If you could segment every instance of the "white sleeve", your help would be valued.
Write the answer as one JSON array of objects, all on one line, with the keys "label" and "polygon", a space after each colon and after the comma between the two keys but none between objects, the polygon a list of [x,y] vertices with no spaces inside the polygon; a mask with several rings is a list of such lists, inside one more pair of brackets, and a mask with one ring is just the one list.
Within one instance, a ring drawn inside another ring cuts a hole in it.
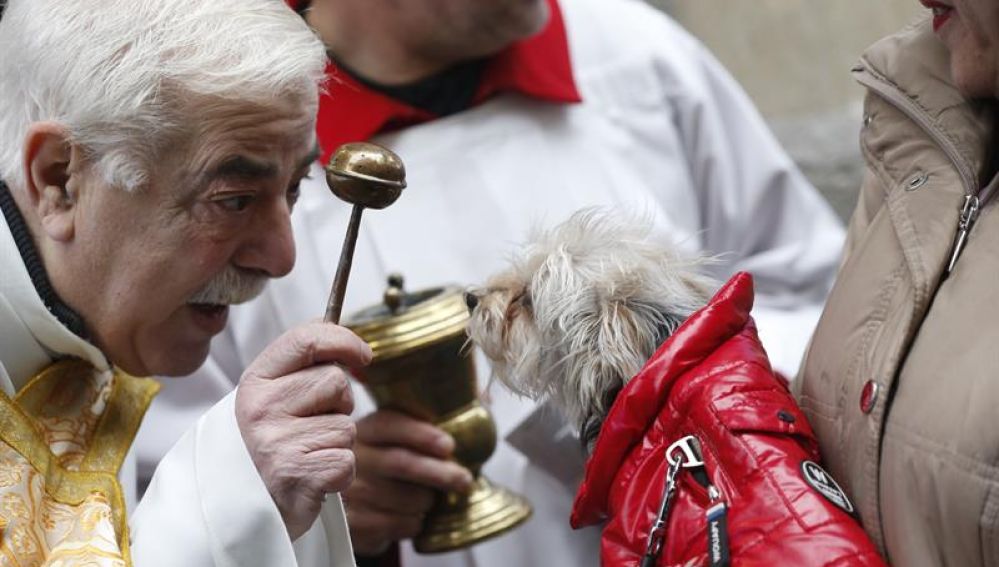
[{"label": "white sleeve", "polygon": [[753,273],[759,303],[771,307],[795,309],[800,306],[822,304],[837,268],[844,238],[842,224],[822,197],[803,176],[780,146],[741,87],[700,43],[692,42],[689,46],[695,63],[688,68],[689,76],[679,78],[687,85],[676,94],[676,120],[699,200],[704,251],[721,255],[725,273],[717,275],[725,280],[736,269]]},{"label": "white sleeve", "polygon": [[199,419],[162,460],[145,494],[130,521],[132,558],[136,567],[214,567],[354,567],[354,560],[339,495],[331,495],[316,525],[293,545],[278,510],[255,468],[236,424],[233,391]]}]

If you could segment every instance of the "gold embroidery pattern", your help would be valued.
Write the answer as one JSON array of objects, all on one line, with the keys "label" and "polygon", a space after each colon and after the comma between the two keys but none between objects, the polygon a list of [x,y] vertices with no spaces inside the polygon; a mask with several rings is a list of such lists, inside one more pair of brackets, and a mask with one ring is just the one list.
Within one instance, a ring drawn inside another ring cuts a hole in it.
[{"label": "gold embroidery pattern", "polygon": [[99,372],[84,361],[72,360],[53,364],[33,379],[11,400],[0,392],[0,567],[124,567],[130,564],[124,501],[116,476],[144,413],[158,387],[153,380],[135,378],[120,372]]},{"label": "gold embroidery pattern", "polygon": [[87,373],[79,373],[72,379],[52,379],[56,372],[66,372],[57,366],[51,366],[35,377],[17,393],[15,400],[29,415],[34,417],[45,443],[56,457],[59,465],[68,470],[78,470],[112,390],[114,379],[111,371],[99,372],[90,369],[89,364],[80,369]]}]

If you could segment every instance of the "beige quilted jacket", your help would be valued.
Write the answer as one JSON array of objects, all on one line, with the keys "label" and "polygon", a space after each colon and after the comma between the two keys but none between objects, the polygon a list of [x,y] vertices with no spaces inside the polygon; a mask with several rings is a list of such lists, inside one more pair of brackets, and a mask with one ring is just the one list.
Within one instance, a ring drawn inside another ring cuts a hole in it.
[{"label": "beige quilted jacket", "polygon": [[818,435],[829,470],[854,500],[866,529],[894,566],[999,566],[999,196],[994,196],[997,149],[992,101],[969,103],[951,86],[947,52],[923,22],[872,46],[854,70],[857,80],[868,89],[861,145],[868,167],[857,207],[851,222],[843,264],[796,384],[800,401]]}]

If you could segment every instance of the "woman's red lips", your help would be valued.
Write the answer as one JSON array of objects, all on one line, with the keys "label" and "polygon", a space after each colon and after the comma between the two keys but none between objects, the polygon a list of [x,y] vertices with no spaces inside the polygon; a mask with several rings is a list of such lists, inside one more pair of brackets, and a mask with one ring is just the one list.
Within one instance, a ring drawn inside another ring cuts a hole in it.
[{"label": "woman's red lips", "polygon": [[932,0],[920,0],[923,5],[931,10],[933,15],[933,19],[932,24],[934,32],[938,31],[950,19],[953,14],[954,10],[953,6]]},{"label": "woman's red lips", "polygon": [[939,14],[935,9],[933,15],[933,19],[932,24],[934,32],[938,31],[950,18],[952,16],[953,10],[952,9],[942,10]]}]

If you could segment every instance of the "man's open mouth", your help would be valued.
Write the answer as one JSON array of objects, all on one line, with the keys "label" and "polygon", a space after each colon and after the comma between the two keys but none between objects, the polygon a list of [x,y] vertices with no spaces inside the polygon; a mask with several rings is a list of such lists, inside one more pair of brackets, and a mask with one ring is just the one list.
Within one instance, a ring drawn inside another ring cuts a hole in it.
[{"label": "man's open mouth", "polygon": [[229,305],[225,304],[208,303],[188,303],[188,307],[190,307],[194,322],[205,331],[212,335],[217,334],[223,330],[228,320]]},{"label": "man's open mouth", "polygon": [[225,313],[228,308],[228,305],[222,304],[200,303],[191,303],[189,305],[200,313],[207,316],[219,316]]}]

